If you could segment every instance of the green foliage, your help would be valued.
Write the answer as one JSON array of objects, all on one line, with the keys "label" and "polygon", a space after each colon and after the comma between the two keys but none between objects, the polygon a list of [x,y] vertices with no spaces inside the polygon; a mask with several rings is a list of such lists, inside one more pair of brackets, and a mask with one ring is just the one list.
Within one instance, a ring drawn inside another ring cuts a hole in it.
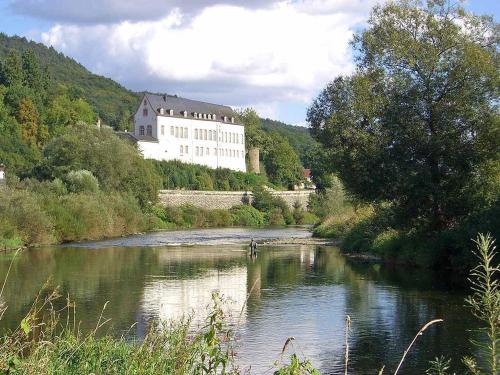
[{"label": "green foliage", "polygon": [[[48,88],[61,85],[69,89],[71,99],[81,98],[90,104],[92,108],[106,124],[117,127],[125,111],[135,111],[137,104],[140,99],[140,94],[132,92],[110,79],[90,73],[87,69],[74,60],[56,51],[51,47],[15,36],[11,37],[0,33],[0,62],[12,51],[16,51],[17,59],[28,50],[44,65],[39,64],[42,74],[42,82],[48,74],[52,78]],[[15,66],[22,66],[15,64],[11,64]],[[2,80],[0,77],[0,85]]]},{"label": "green foliage", "polygon": [[253,190],[253,197],[252,206],[258,210],[266,214],[266,221],[271,225],[282,225],[286,224],[289,225],[295,223],[290,209],[286,203],[282,198],[273,196],[270,192],[261,188]]},{"label": "green foliage", "polygon": [[351,204],[348,199],[342,183],[337,177],[332,175],[330,178],[329,189],[318,189],[315,194],[311,194],[309,200],[309,210],[320,218],[328,217],[327,216],[339,214],[350,208]]},{"label": "green foliage", "polygon": [[39,177],[48,178],[63,178],[68,172],[85,169],[91,172],[98,179],[101,189],[108,191],[117,191],[131,193],[142,206],[146,205],[157,200],[157,192],[159,185],[159,179],[150,161],[144,160],[135,147],[118,137],[110,130],[84,125],[71,125],[63,135],[50,142],[43,150],[44,158],[42,167],[38,172]]},{"label": "green foliage", "polygon": [[245,143],[247,148],[257,147],[258,148],[263,147],[266,141],[266,136],[262,129],[261,119],[259,117],[256,111],[252,108],[247,108],[240,111],[239,116],[241,121],[244,125],[245,129]]},{"label": "green foliage", "polygon": [[[499,75],[498,26],[491,18],[473,16],[462,9],[445,1],[398,1],[375,7],[368,22],[368,28],[356,35],[354,43],[357,57],[357,70],[353,76],[339,77],[329,84],[307,111],[313,134],[327,149],[332,170],[338,173],[349,192],[366,201],[391,202],[399,215],[398,225],[404,227],[418,227],[438,231],[454,227],[484,202],[475,200],[475,191],[483,189],[481,181],[490,179],[484,173],[498,175],[498,161],[500,146],[500,124],[497,106]],[[486,165],[492,166],[495,170],[480,168]]]},{"label": "green foliage", "polygon": [[246,173],[234,171],[227,169],[213,169],[199,165],[183,163],[179,161],[152,161],[156,171],[161,177],[163,189],[211,190],[224,191],[248,191],[254,188],[269,184],[266,178],[252,173]]},{"label": "green foliage", "polygon": [[273,375],[320,375],[320,372],[314,368],[309,360],[305,360],[301,361],[295,353],[290,356],[290,364],[284,366],[275,371]]},{"label": "green foliage", "polygon": [[73,193],[78,193],[82,192],[95,193],[99,190],[99,183],[96,177],[90,171],[84,170],[80,170],[76,171],[70,171],[64,178],[67,186],[67,190]]},{"label": "green foliage", "polygon": [[319,147],[319,143],[313,139],[309,132],[308,127],[288,125],[282,122],[265,118],[267,119],[261,119],[262,129],[269,134],[277,133],[283,138],[287,140],[290,145],[298,155],[301,162],[307,169],[312,167],[310,163],[311,158],[310,155]]},{"label": "green foliage", "polygon": [[233,219],[232,218],[234,226],[248,226],[257,227],[265,225],[265,218],[263,213],[251,206],[247,205],[234,206],[231,210],[230,209]]},{"label": "green foliage", "polygon": [[302,181],[303,177],[302,173],[303,169],[299,159],[294,150],[286,140],[278,134],[276,133],[270,135],[264,150],[262,150],[264,163],[267,175],[273,184],[290,188],[298,184]]},{"label": "green foliage", "polygon": [[[495,263],[496,249],[495,242],[491,235],[487,235],[479,234],[475,242],[477,246],[476,256],[480,263],[471,271],[470,276],[471,286],[473,293],[467,300],[473,314],[477,318],[485,325],[484,330],[488,338],[487,344],[483,345],[475,342],[481,353],[481,358],[485,358],[489,368],[483,370],[492,375],[497,374],[499,369],[500,357],[498,346],[500,342],[500,291],[498,273],[500,273],[499,263]],[[477,369],[477,365],[473,366],[469,365],[469,369]]]}]

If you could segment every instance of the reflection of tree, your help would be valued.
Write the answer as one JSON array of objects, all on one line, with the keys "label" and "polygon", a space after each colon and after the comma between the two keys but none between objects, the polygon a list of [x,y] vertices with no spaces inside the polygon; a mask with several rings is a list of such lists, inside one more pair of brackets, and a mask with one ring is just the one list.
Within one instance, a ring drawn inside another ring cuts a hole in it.
[{"label": "reflection of tree", "polygon": [[[342,364],[334,361],[343,357],[342,341],[344,314],[351,315],[353,322],[351,340],[352,373],[374,373],[374,369],[382,364],[392,364],[399,359],[403,348],[426,321],[439,317],[445,319],[445,323],[426,332],[408,358],[408,364],[423,363],[441,353],[456,358],[469,351],[467,330],[475,325],[471,318],[464,315],[462,294],[438,292],[431,290],[436,284],[430,276],[422,276],[414,283],[414,273],[377,264],[354,262],[343,257],[337,249],[325,247],[299,246],[260,247],[257,260],[244,256],[243,247],[235,246],[221,248],[213,246],[197,247],[166,248],[117,247],[96,249],[64,248],[31,249],[19,256],[14,263],[3,296],[9,307],[0,323],[0,328],[17,326],[21,315],[26,310],[44,282],[51,276],[55,285],[60,285],[62,294],[68,294],[76,301],[78,318],[83,321],[82,329],[93,328],[104,304],[110,300],[105,313],[117,330],[125,330],[133,323],[148,318],[144,306],[145,287],[163,279],[169,280],[169,285],[175,285],[175,280],[189,281],[199,279],[193,284],[203,285],[202,279],[218,273],[229,273],[233,270],[246,268],[246,292],[256,285],[248,301],[246,321],[252,323],[255,317],[267,320],[272,308],[285,309],[287,318],[303,327],[302,331],[310,335],[309,351],[326,374]],[[0,278],[6,274],[10,260],[0,257]],[[309,305],[302,303],[306,296]],[[286,336],[290,332],[280,332]],[[268,293],[272,289],[272,298]]]}]

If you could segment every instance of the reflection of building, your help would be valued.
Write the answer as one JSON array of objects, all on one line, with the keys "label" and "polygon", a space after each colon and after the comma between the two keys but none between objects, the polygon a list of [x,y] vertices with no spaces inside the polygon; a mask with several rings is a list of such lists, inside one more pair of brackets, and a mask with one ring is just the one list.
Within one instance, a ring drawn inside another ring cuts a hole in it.
[{"label": "reflection of building", "polygon": [[[211,293],[217,291],[224,297],[231,301],[224,310],[237,319],[245,302],[247,294],[247,270],[243,267],[236,267],[225,271],[209,270],[202,276],[197,278],[168,280],[163,279],[153,280],[146,284],[142,302],[142,309],[147,315],[157,317],[163,321],[177,319],[187,313],[191,312],[195,313],[195,323],[206,317],[208,307],[212,305]],[[245,322],[246,308],[242,314],[241,321]]]}]

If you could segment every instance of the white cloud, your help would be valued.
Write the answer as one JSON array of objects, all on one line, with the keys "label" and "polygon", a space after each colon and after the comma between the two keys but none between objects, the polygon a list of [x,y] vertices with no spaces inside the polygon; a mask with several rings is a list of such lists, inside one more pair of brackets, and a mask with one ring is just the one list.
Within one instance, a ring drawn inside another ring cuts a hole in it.
[{"label": "white cloud", "polygon": [[[94,72],[108,76],[133,89],[167,92],[237,106],[253,105],[271,116],[275,112],[271,103],[302,102],[305,106],[319,90],[337,75],[349,73],[353,69],[349,45],[354,28],[366,19],[368,13],[363,10],[356,13],[348,1],[341,0],[337,7],[331,7],[333,1],[301,0],[297,1],[283,1],[263,9],[251,9],[235,6],[217,5],[204,8],[193,18],[186,17],[179,9],[174,9],[158,20],[134,22],[127,21],[106,25],[56,25],[42,35],[43,42],[75,58]],[[325,6],[323,13],[319,12],[320,6]]]}]

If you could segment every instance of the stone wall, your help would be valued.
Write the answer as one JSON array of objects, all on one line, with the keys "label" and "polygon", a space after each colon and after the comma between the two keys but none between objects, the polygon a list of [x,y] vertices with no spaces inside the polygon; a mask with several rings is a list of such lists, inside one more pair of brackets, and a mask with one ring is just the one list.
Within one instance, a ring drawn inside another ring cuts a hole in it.
[{"label": "stone wall", "polygon": [[[161,190],[159,193],[159,198],[162,205],[167,206],[180,206],[184,204],[189,204],[206,209],[228,209],[236,205],[243,204],[244,199],[252,200],[252,192],[236,191],[238,192],[222,191],[199,191],[177,190]],[[295,202],[298,201],[305,210],[307,207],[309,195],[315,191],[309,190],[303,190],[299,191],[273,191],[272,194],[281,197],[292,209]]]}]

